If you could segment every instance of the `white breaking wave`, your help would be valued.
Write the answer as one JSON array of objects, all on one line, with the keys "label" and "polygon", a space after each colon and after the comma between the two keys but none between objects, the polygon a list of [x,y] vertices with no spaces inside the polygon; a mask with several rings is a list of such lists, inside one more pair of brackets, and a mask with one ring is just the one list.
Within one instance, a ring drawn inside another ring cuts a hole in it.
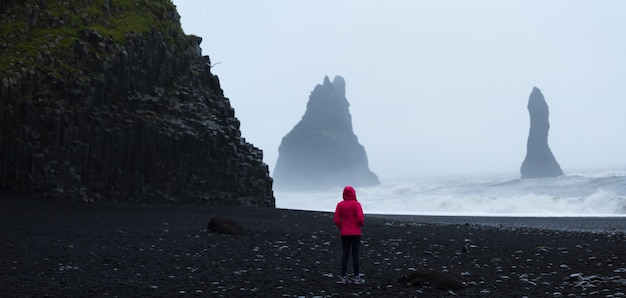
[{"label": "white breaking wave", "polygon": [[[487,179],[445,179],[434,181],[423,179],[408,179],[386,182],[378,186],[356,188],[358,200],[362,203],[365,212],[371,214],[443,215],[502,216],[626,216],[626,171],[607,171],[590,173],[576,173],[565,176],[550,178],[516,180],[491,178]],[[334,211],[337,202],[341,200],[342,189],[338,188],[319,192],[275,192],[277,208],[323,211]]]}]

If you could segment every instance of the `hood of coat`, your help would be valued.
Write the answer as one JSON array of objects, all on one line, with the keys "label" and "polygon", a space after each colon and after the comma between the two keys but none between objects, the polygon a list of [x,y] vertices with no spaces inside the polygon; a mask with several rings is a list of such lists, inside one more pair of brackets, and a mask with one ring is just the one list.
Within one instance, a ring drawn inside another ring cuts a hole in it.
[{"label": "hood of coat", "polygon": [[351,200],[356,201],[356,192],[352,186],[346,186],[343,191],[343,199],[346,200]]}]

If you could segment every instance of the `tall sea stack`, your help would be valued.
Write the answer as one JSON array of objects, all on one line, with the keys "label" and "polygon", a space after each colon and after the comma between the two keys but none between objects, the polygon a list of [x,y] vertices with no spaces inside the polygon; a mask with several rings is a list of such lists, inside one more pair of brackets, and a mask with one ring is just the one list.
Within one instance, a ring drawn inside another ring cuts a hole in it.
[{"label": "tall sea stack", "polygon": [[306,111],[300,122],[283,138],[279,148],[279,157],[273,174],[274,180],[274,189],[279,190],[317,190],[348,185],[359,186],[370,186],[379,184],[378,177],[369,170],[367,156],[364,148],[359,142],[353,131],[348,101],[345,96],[345,80],[337,75],[331,83],[328,77],[324,78],[323,84],[316,86],[310,95]]},{"label": "tall sea stack", "polygon": [[9,192],[55,200],[166,202],[190,202],[208,204],[233,205],[275,206],[269,169],[262,159],[262,151],[245,141],[242,137],[234,111],[220,86],[218,78],[212,74],[209,57],[202,56],[199,37],[185,35],[180,26],[180,19],[173,2],[160,0],[128,1],[24,1],[3,1],[0,7],[0,109],[0,192]]},{"label": "tall sea stack", "polygon": [[548,134],[550,126],[549,121],[549,111],[548,106],[540,89],[534,87],[529,99],[528,107],[530,118],[530,129],[527,144],[527,154],[521,166],[521,179],[531,178],[550,177],[560,176],[564,174],[550,149],[548,145]]}]

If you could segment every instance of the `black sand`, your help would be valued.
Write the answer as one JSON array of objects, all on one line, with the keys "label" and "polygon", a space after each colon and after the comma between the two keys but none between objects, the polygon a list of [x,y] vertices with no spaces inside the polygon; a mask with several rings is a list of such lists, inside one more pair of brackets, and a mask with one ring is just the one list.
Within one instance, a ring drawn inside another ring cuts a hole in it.
[{"label": "black sand", "polygon": [[[367,275],[365,285],[336,284],[340,257],[340,241],[330,213],[258,208],[126,203],[94,203],[50,202],[4,198],[0,202],[0,291],[4,297],[47,296],[81,297],[88,296],[135,297],[139,296],[270,297],[347,297],[362,296],[385,297],[438,297],[443,296],[480,297],[621,297],[626,293],[626,239],[623,219],[517,219],[366,215],[362,252],[362,272]],[[206,231],[207,223],[214,215],[234,219],[248,229],[244,236],[221,235]],[[402,279],[406,274],[415,279]]]}]

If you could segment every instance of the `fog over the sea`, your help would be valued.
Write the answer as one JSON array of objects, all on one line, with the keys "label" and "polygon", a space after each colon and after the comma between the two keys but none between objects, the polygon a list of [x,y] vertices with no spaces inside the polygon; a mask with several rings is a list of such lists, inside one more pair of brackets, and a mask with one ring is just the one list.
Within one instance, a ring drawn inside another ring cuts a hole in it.
[{"label": "fog over the sea", "polygon": [[203,53],[210,56],[216,74],[240,121],[243,138],[264,151],[264,160],[273,172],[282,138],[298,122],[304,113],[310,92],[325,77],[344,76],[355,133],[366,150],[370,169],[384,181],[395,177],[503,173],[516,176],[526,153],[529,119],[526,107],[533,86],[540,88],[550,108],[549,145],[565,173],[589,169],[626,169],[626,16],[626,1],[615,0],[597,1],[323,1],[215,1],[175,0],[185,33],[201,36]]}]

